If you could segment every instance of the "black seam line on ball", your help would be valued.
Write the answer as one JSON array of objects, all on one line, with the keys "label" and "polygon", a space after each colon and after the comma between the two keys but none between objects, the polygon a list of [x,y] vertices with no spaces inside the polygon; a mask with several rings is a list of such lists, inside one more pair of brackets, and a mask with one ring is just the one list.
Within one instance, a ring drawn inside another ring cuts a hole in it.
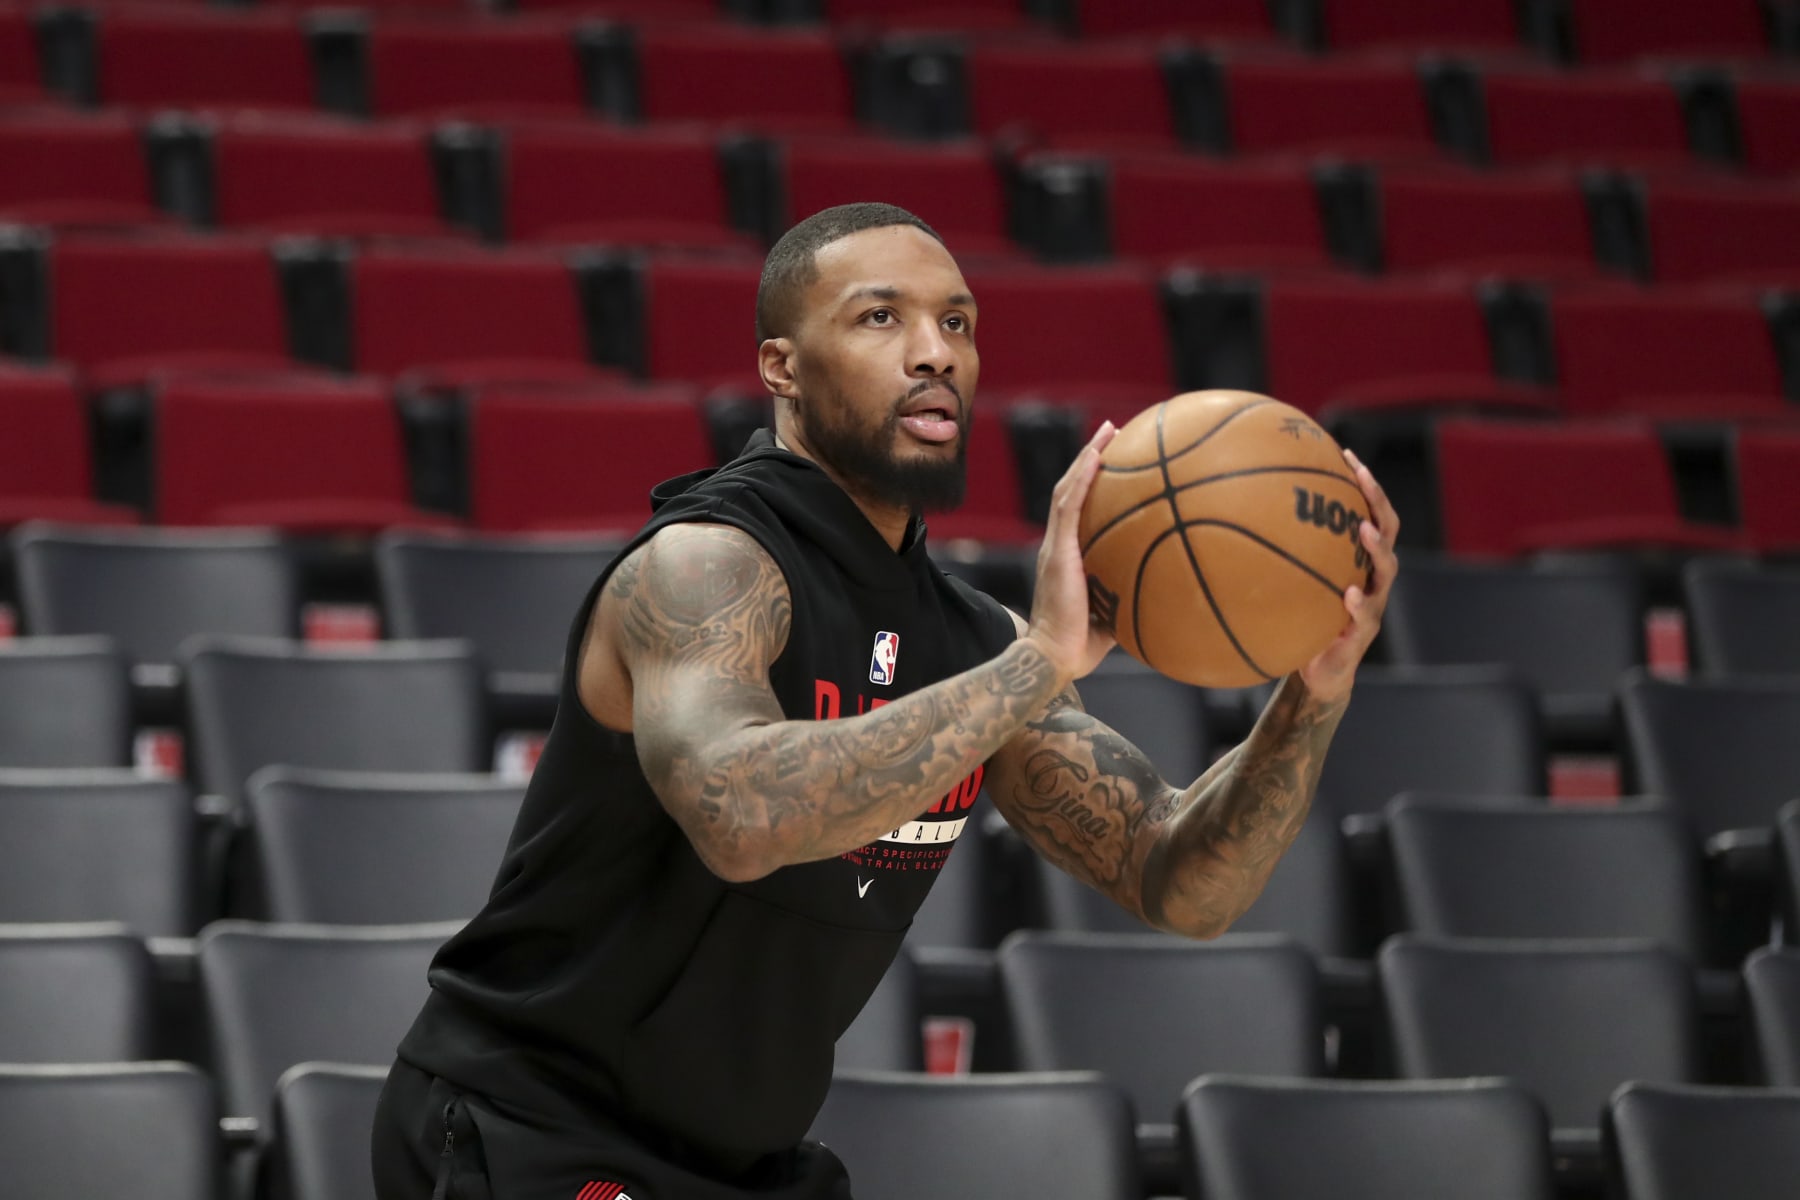
[{"label": "black seam line on ball", "polygon": [[1250,529],[1230,521],[1208,518],[1180,523],[1178,527],[1183,530],[1204,527],[1214,527],[1234,531],[1264,547],[1306,574],[1335,596],[1341,598],[1344,590],[1309,564],[1295,556],[1282,547],[1264,538]]},{"label": "black seam line on ball", "polygon": [[[1265,399],[1247,404],[1221,418],[1213,427],[1192,442],[1170,455],[1165,455],[1167,459],[1179,458],[1198,448],[1238,416],[1275,402]],[[1155,469],[1155,464],[1142,464],[1134,466],[1101,466],[1103,472],[1122,474],[1140,472]],[[1169,400],[1158,405],[1157,420],[1159,449],[1162,441],[1162,422]]]},{"label": "black seam line on ball", "polygon": [[[1323,468],[1276,465],[1241,469],[1187,481],[1173,489],[1176,494],[1205,485],[1251,476],[1267,474],[1291,474],[1316,475],[1348,482],[1342,474]],[[1106,533],[1126,519],[1154,505],[1169,493],[1165,489],[1114,515],[1081,546],[1084,554]]]},{"label": "black seam line on ball", "polygon": [[[1133,634],[1142,661],[1149,661],[1144,646],[1139,619],[1143,589],[1143,576],[1156,549],[1166,538],[1185,532],[1185,527],[1179,524],[1160,533],[1146,548],[1139,562],[1133,589]],[[1246,665],[1265,681],[1272,681],[1276,676],[1271,675],[1250,657],[1227,622],[1202,573],[1195,564],[1194,569],[1197,582],[1217,624]],[[1190,546],[1190,563],[1192,558]]]},{"label": "black seam line on ball", "polygon": [[[1185,535],[1185,525],[1178,503],[1178,493],[1168,467],[1169,460],[1164,443],[1167,402],[1158,410],[1156,425],[1158,460],[1164,485],[1162,494],[1169,504],[1173,525],[1172,530],[1183,534],[1180,541],[1194,577],[1215,617],[1219,626],[1247,666],[1266,679],[1269,675],[1248,653],[1239,640],[1212,593],[1191,542]],[[1134,588],[1134,634],[1142,650],[1143,640],[1136,623],[1143,588],[1138,586]],[[1140,561],[1140,585],[1142,572],[1154,549],[1154,542]],[[1205,436],[1209,437],[1237,414],[1233,413],[1223,419]]]}]

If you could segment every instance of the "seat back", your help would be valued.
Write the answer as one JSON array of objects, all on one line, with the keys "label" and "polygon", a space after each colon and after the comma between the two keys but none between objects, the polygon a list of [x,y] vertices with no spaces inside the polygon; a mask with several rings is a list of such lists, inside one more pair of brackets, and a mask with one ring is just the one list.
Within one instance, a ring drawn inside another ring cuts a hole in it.
[{"label": "seat back", "polygon": [[466,920],[480,911],[497,874],[525,791],[523,783],[505,783],[486,775],[360,774],[267,767],[253,774],[248,786],[248,808],[256,874],[262,886],[264,913],[269,920],[347,925],[394,924]]},{"label": "seat back", "polygon": [[461,638],[472,644],[489,670],[559,676],[569,632],[581,600],[618,552],[618,542],[590,538],[541,540],[437,538],[397,533],[382,536],[376,547],[375,559],[388,628],[393,636],[406,639]]},{"label": "seat back", "polygon": [[1528,686],[1508,672],[1488,667],[1364,668],[1359,672],[1355,694],[1333,740],[1321,774],[1317,803],[1340,815],[1379,811],[1391,798],[1409,790],[1471,795],[1547,795],[1546,756],[1537,704]]},{"label": "seat back", "polygon": [[1728,829],[1767,828],[1782,804],[1795,797],[1800,779],[1800,740],[1793,735],[1800,726],[1800,677],[1674,682],[1636,670],[1620,686],[1629,773],[1635,791],[1664,796],[1682,805],[1706,836]]},{"label": "seat back", "polygon": [[1285,1080],[1209,1074],[1187,1089],[1177,1115],[1187,1195],[1216,1200],[1382,1200],[1402,1196],[1455,1196],[1462,1200],[1551,1200],[1555,1196],[1547,1122],[1541,1106],[1526,1092],[1501,1079],[1475,1079],[1439,1082]]},{"label": "seat back", "polygon": [[1649,942],[1584,940],[1555,942],[1491,939],[1434,939],[1398,934],[1383,945],[1376,964],[1399,1074],[1415,1079],[1504,1074],[1530,1090],[1544,1105],[1557,1127],[1596,1128],[1607,1096],[1626,1080],[1689,1082],[1700,1077],[1698,1003],[1691,968],[1673,952]]},{"label": "seat back", "polygon": [[1656,800],[1608,808],[1526,807],[1404,796],[1388,805],[1386,828],[1397,888],[1408,928],[1430,936],[1486,938],[1641,938],[1656,941],[1697,962],[1708,955],[1699,842],[1681,814]]},{"label": "seat back", "polygon": [[1765,1082],[1775,1087],[1800,1088],[1800,949],[1765,947],[1752,954],[1744,965],[1744,975],[1756,1045]]},{"label": "seat back", "polygon": [[190,641],[183,657],[188,685],[187,707],[195,776],[202,789],[238,802],[250,773],[269,765],[381,771],[476,772],[490,764],[480,671],[467,646],[460,643],[391,643],[351,650],[314,650],[294,643],[208,636]]},{"label": "seat back", "polygon": [[130,764],[132,731],[130,684],[126,662],[109,638],[94,636],[74,638],[29,638],[0,643],[0,767],[122,767]]},{"label": "seat back", "polygon": [[1779,1200],[1792,1194],[1793,1181],[1800,1177],[1800,1092],[1758,1089],[1659,1085],[1635,1081],[1616,1092],[1607,1110],[1606,1141],[1612,1173],[1627,1200],[1679,1200],[1700,1196],[1729,1196],[1736,1200]]},{"label": "seat back", "polygon": [[271,1174],[281,1180],[281,1193],[288,1200],[376,1200],[369,1162],[369,1137],[388,1067],[306,1062],[286,1071],[277,1084],[272,1119]]},{"label": "seat back", "polygon": [[[1324,1071],[1323,1015],[1317,971],[1309,953],[1287,938],[1264,935],[1234,936],[1201,945],[1150,935],[1021,932],[1006,939],[999,952],[1000,973],[1020,1065],[1027,1070],[1097,1070],[1126,1091],[1143,1120],[1165,1121],[1188,1081],[1208,1071],[1315,1077]],[[1209,1013],[1205,1021],[1193,1020],[1195,1012]]]},{"label": "seat back", "polygon": [[124,770],[68,771],[0,770],[0,922],[118,921],[143,937],[190,937],[203,918],[200,820],[187,785],[181,781],[152,779]]},{"label": "seat back", "polygon": [[222,1157],[215,1090],[207,1076],[188,1064],[162,1063],[0,1067],[0,1170],[10,1193],[23,1197],[131,1196],[136,1200],[217,1200],[224,1195],[218,1164]]},{"label": "seat back", "polygon": [[982,1197],[986,1200],[1030,1200],[1049,1195],[1079,1196],[1093,1200],[1136,1200],[1140,1195],[1131,1108],[1124,1094],[1092,1073],[974,1075],[950,1077],[845,1072],[837,1076],[809,1134],[835,1151],[847,1166],[860,1200],[903,1200],[924,1195]]},{"label": "seat back", "polygon": [[1800,608],[1800,570],[1704,557],[1686,564],[1682,574],[1691,655],[1699,669],[1710,676],[1780,673],[1800,675],[1800,623],[1791,618]]},{"label": "seat back", "polygon": [[386,1066],[427,995],[426,969],[439,946],[460,926],[453,924],[413,925],[353,929],[318,926],[275,926],[224,920],[207,927],[198,941],[198,971],[224,1108],[228,1114],[267,1118],[277,1081],[288,1068],[300,1062],[323,1061]]},{"label": "seat back", "polygon": [[903,947],[867,1002],[836,1043],[834,1063],[837,1071],[876,1071],[903,1072],[922,1071],[925,1067],[922,1030],[923,1010],[918,966],[910,951]]},{"label": "seat back", "polygon": [[12,538],[22,613],[29,630],[50,635],[106,634],[135,662],[171,663],[181,641],[200,632],[289,638],[299,634],[300,587],[296,568],[277,536],[257,532],[101,531],[40,527],[21,530]]},{"label": "seat back", "polygon": [[116,1062],[149,1059],[156,1051],[156,1005],[154,968],[144,941],[119,924],[54,924],[46,925],[0,925],[0,1063]]}]

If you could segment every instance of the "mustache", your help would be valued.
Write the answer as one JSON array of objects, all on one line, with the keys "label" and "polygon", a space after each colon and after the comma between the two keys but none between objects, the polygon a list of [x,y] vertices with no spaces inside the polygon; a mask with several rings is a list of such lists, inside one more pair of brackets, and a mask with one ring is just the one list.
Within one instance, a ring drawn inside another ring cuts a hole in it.
[{"label": "mustache", "polygon": [[929,391],[940,388],[949,391],[957,400],[958,410],[956,416],[960,420],[966,407],[962,395],[954,382],[948,379],[933,378],[919,381],[897,403],[896,408],[901,407]]}]

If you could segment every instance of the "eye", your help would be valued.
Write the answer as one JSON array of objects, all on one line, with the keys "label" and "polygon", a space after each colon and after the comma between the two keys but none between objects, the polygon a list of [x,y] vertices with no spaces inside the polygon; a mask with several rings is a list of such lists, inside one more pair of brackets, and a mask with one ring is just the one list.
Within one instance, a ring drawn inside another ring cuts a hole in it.
[{"label": "eye", "polygon": [[864,319],[868,323],[879,326],[891,325],[896,318],[892,309],[880,308],[869,313]]},{"label": "eye", "polygon": [[956,333],[966,333],[970,331],[970,326],[967,318],[959,314],[954,314],[944,319],[945,327]]}]

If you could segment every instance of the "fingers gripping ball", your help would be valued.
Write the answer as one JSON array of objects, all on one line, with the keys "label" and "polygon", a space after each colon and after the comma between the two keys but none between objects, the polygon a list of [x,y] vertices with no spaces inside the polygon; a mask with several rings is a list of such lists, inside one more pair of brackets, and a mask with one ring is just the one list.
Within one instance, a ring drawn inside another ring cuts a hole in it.
[{"label": "fingers gripping ball", "polygon": [[1167,676],[1202,687],[1248,686],[1281,676],[1305,664],[1331,643],[1349,622],[1342,597],[1348,586],[1368,587],[1369,559],[1357,533],[1368,506],[1335,441],[1302,411],[1266,396],[1234,390],[1180,394],[1141,413],[1123,427],[1106,450],[1081,514],[1080,538],[1093,618],[1110,628],[1125,651]]}]

